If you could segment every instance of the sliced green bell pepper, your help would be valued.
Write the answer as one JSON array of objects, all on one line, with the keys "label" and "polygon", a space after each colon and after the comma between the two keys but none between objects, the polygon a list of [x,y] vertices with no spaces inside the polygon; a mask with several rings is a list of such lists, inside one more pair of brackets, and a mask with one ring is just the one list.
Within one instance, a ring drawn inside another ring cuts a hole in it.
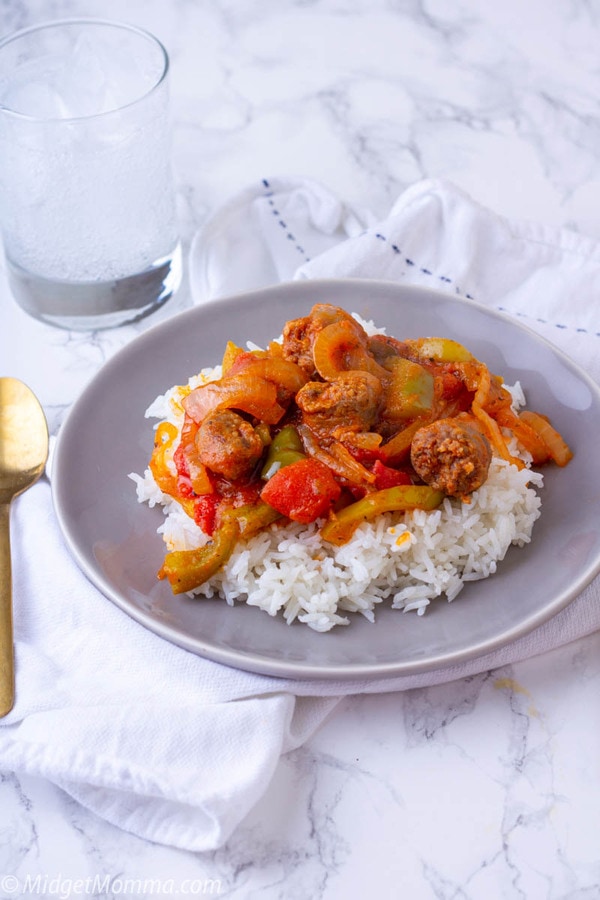
[{"label": "sliced green bell pepper", "polygon": [[227,515],[231,516],[237,521],[241,536],[248,537],[258,532],[267,527],[281,517],[280,513],[267,503],[263,501],[259,501],[254,504],[249,504],[230,510]]},{"label": "sliced green bell pepper", "polygon": [[174,551],[167,554],[159,574],[159,578],[167,578],[174,594],[186,593],[198,587],[213,576],[229,559],[234,549],[240,533],[240,525],[233,516],[224,519],[219,528],[215,531],[211,542],[202,547],[190,550]]},{"label": "sliced green bell pepper", "polygon": [[385,418],[393,420],[406,420],[421,416],[431,411],[434,400],[434,376],[418,363],[399,357],[394,359],[391,368],[391,379],[386,389],[385,405],[383,414]]},{"label": "sliced green bell pepper", "polygon": [[418,508],[428,510],[436,508],[444,498],[445,494],[428,486],[411,485],[409,486],[396,486],[371,493],[335,513],[321,529],[320,533],[323,539],[338,546],[347,543],[360,525],[382,513],[390,511],[404,511]]},{"label": "sliced green bell pepper", "polygon": [[286,425],[278,432],[269,446],[265,463],[261,472],[261,478],[267,480],[281,468],[306,457],[303,451],[303,446],[297,430],[293,425]]},{"label": "sliced green bell pepper", "polygon": [[198,587],[218,572],[220,568],[226,564],[234,550],[240,536],[248,537],[258,532],[280,518],[281,514],[264,502],[260,502],[229,509],[222,515],[220,524],[213,536],[211,542],[202,547],[186,551],[173,551],[167,554],[159,574],[159,578],[167,578],[174,594],[185,593]]},{"label": "sliced green bell pepper", "polygon": [[463,362],[470,361],[474,358],[468,349],[458,342],[448,338],[432,337],[419,339],[413,342],[409,341],[407,343],[416,345],[419,357],[423,359],[429,359],[441,362]]}]

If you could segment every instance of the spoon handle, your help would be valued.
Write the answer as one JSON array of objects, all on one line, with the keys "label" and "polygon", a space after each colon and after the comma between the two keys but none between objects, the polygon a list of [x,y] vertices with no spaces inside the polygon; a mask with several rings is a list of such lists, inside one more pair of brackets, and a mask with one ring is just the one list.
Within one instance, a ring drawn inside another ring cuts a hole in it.
[{"label": "spoon handle", "polygon": [[15,688],[12,607],[12,582],[10,540],[10,504],[3,502],[0,506],[0,717],[5,716],[13,708]]}]

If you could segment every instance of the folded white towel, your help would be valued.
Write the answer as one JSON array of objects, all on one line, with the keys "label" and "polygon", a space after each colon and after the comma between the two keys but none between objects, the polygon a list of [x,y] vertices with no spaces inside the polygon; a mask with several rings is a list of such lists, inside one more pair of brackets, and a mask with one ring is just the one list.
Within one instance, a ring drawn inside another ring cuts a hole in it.
[{"label": "folded white towel", "polygon": [[[45,776],[108,821],[148,839],[191,850],[205,850],[221,846],[266,789],[281,754],[305,742],[344,694],[397,690],[445,682],[529,657],[600,628],[599,584],[597,580],[565,610],[535,632],[490,655],[445,670],[377,682],[331,683],[284,681],[229,669],[188,653],[145,630],[109,602],[82,575],[64,546],[52,508],[49,484],[43,480],[15,501],[13,512],[13,547],[17,693],[16,707],[0,724],[0,769]],[[402,195],[384,222],[346,206],[319,184],[281,179],[261,182],[225,207],[199,235],[191,251],[191,282],[198,301],[297,277],[368,277],[422,284],[466,296],[519,317],[574,356],[598,379],[598,317],[592,303],[600,275],[600,247],[570,232],[510,222],[482,208],[449,184],[422,182]]]}]

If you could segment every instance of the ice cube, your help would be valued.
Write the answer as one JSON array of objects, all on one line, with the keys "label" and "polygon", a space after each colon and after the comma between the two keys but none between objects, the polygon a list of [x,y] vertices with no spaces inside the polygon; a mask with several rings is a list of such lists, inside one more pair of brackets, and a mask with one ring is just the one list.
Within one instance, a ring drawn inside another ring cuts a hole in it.
[{"label": "ice cube", "polygon": [[11,75],[0,81],[0,105],[26,115],[42,118],[81,118],[100,114],[121,108],[144,96],[159,79],[162,72],[163,61],[160,54],[156,54],[150,63],[136,57],[135,48],[128,43],[129,35],[115,37],[112,33],[108,36],[99,32],[80,33],[58,52],[46,52],[42,56],[20,63],[12,70]]},{"label": "ice cube", "polygon": [[147,74],[141,70],[138,62],[128,45],[120,46],[118,38],[96,35],[93,41],[88,34],[80,34],[76,40],[68,67],[64,74],[63,84],[57,86],[61,95],[74,116],[86,116],[116,110],[142,97],[150,87]]},{"label": "ice cube", "polygon": [[9,79],[4,79],[0,86],[0,104],[5,108],[24,115],[44,119],[63,118],[68,115],[68,109],[60,93],[52,84],[52,80],[49,76],[51,69],[47,61],[32,60],[20,66]]}]

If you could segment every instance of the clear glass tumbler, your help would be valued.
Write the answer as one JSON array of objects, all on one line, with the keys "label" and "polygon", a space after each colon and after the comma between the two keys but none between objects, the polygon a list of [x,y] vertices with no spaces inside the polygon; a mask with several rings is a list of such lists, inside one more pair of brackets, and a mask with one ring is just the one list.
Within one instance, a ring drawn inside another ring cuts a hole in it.
[{"label": "clear glass tumbler", "polygon": [[90,19],[60,21],[25,29],[0,42],[0,219],[9,281],[14,298],[33,317],[64,328],[85,330],[112,327],[136,320],[155,310],[175,292],[181,279],[181,258],[171,164],[168,119],[168,54],[156,37],[130,25]]}]

